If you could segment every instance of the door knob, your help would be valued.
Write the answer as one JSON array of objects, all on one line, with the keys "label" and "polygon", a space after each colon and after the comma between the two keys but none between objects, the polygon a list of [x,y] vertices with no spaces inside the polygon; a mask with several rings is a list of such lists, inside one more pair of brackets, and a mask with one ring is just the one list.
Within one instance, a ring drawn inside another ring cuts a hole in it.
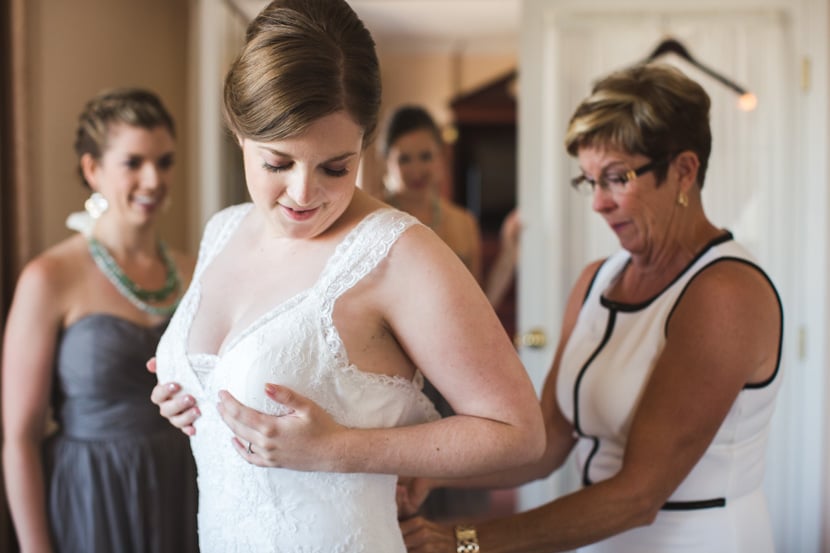
[{"label": "door knob", "polygon": [[514,346],[518,348],[520,347],[541,348],[545,347],[547,344],[546,336],[543,329],[537,327],[532,329],[526,333],[522,334],[517,334],[514,338]]}]

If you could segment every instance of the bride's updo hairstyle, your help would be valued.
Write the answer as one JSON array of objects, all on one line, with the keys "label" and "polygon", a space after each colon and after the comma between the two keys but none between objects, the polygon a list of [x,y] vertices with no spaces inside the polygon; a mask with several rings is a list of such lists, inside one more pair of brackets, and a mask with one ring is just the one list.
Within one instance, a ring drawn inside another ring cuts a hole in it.
[{"label": "bride's updo hairstyle", "polygon": [[226,123],[233,134],[260,142],[268,142],[298,136],[317,119],[343,110],[364,130],[363,147],[370,143],[376,128],[381,96],[380,72],[373,39],[361,21],[345,0],[275,0],[262,10],[247,28],[245,46],[226,76],[224,92],[224,112]]}]

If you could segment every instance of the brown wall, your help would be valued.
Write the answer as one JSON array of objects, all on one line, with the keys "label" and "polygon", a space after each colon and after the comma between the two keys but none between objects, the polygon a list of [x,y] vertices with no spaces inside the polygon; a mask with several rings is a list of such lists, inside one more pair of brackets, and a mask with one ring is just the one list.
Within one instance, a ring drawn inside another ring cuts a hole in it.
[{"label": "brown wall", "polygon": [[[27,0],[27,45],[29,104],[29,144],[34,224],[31,229],[35,254],[70,234],[63,224],[70,211],[80,210],[87,193],[78,180],[72,143],[77,115],[86,100],[102,88],[114,86],[143,86],[158,92],[177,120],[177,168],[172,206],[162,221],[161,230],[164,238],[176,247],[187,249],[198,242],[199,236],[191,236],[193,211],[186,206],[198,196],[198,191],[188,191],[189,175],[186,161],[192,157],[188,150],[196,147],[195,137],[188,137],[188,130],[196,127],[187,119],[197,112],[188,103],[188,50],[193,0],[74,0],[70,2],[50,0]],[[421,103],[430,109],[440,123],[449,123],[449,101],[456,95],[470,90],[516,67],[516,52],[455,54],[448,52],[396,52],[379,45],[384,91],[381,119],[398,104],[408,102]],[[384,166],[369,151],[366,180],[367,188],[379,188]]]},{"label": "brown wall", "polygon": [[161,228],[163,237],[174,246],[182,248],[188,244],[186,198],[188,137],[184,135],[188,128],[186,102],[189,8],[189,0],[74,0],[70,1],[30,0],[25,3],[28,9],[27,45],[29,104],[29,132],[30,171],[35,207],[34,222],[35,250],[40,251],[69,235],[63,223],[69,213],[80,209],[88,192],[80,185],[72,146],[77,116],[87,99],[101,89],[116,86],[142,86],[156,91],[171,111],[177,123],[177,166],[171,207],[163,219]]},{"label": "brown wall", "polygon": [[[162,236],[177,248],[184,248],[188,244],[186,172],[187,146],[187,59],[190,0],[14,0],[14,5],[2,0],[3,17],[13,13],[14,32],[7,35],[5,26],[2,44],[13,50],[6,60],[22,71],[12,83],[4,83],[5,93],[13,91],[22,98],[22,110],[13,117],[17,130],[4,125],[4,146],[15,155],[15,171],[5,170],[2,203],[6,214],[10,208],[25,227],[16,229],[14,246],[19,250],[21,263],[69,235],[63,223],[70,212],[80,210],[88,192],[80,184],[72,146],[77,116],[87,99],[103,88],[118,86],[143,86],[160,94],[176,120],[178,129],[178,169],[175,179],[172,205],[162,222]],[[0,502],[0,552],[16,550],[6,505]],[[19,269],[17,253],[4,248],[4,277],[13,282]],[[9,193],[12,173],[22,175],[27,190],[15,195]],[[10,230],[10,216],[3,229]],[[14,41],[7,41],[8,35],[14,35]],[[4,288],[4,296],[12,291]],[[16,201],[23,195],[26,201]]]}]

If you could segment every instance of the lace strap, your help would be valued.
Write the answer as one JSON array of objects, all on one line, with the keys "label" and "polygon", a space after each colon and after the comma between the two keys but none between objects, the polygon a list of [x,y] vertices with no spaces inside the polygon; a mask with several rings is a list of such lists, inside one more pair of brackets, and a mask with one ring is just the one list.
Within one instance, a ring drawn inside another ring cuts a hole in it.
[{"label": "lace strap", "polygon": [[356,226],[337,247],[326,266],[316,287],[330,308],[337,298],[367,275],[386,257],[392,246],[411,225],[420,224],[417,219],[406,213],[390,208],[383,208],[371,213]]},{"label": "lace strap", "polygon": [[238,227],[239,223],[252,207],[252,203],[245,203],[226,208],[211,216],[205,227],[200,244],[196,267],[194,273],[193,280],[198,281],[203,271],[223,247],[229,238]]},{"label": "lace strap", "polygon": [[337,370],[345,370],[349,365],[348,356],[344,345],[333,323],[333,309],[336,300],[370,272],[385,258],[392,246],[407,228],[420,223],[417,219],[406,213],[390,208],[384,208],[373,212],[361,221],[336,248],[315,288],[322,299],[320,316],[326,342],[334,359],[333,368]]}]

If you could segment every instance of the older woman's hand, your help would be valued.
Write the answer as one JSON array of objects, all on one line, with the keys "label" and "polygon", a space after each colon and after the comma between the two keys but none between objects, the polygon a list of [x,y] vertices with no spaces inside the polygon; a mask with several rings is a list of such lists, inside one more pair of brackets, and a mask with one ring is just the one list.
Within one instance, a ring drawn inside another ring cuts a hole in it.
[{"label": "older woman's hand", "polygon": [[331,415],[313,401],[283,386],[265,383],[266,396],[286,409],[284,414],[274,415],[261,412],[244,405],[225,390],[219,392],[218,412],[235,436],[233,442],[239,454],[249,462],[258,466],[287,468],[295,470],[337,472],[348,470],[343,466],[342,445],[338,445],[336,438],[347,429],[332,419]]},{"label": "older woman's hand", "polygon": [[438,524],[421,517],[417,517],[399,522],[408,553],[455,553],[457,545],[453,528]]},{"label": "older woman's hand", "polygon": [[398,518],[403,519],[411,517],[415,515],[422,504],[428,496],[432,488],[428,479],[423,478],[403,477],[399,477],[396,492],[396,498],[398,509]]},{"label": "older woman's hand", "polygon": [[[160,414],[167,419],[174,426],[178,428],[186,435],[193,436],[196,431],[193,423],[201,414],[193,395],[181,393],[181,386],[173,381],[166,383],[160,383],[153,388],[150,398],[153,403],[159,406]],[[156,361],[153,357],[147,363],[146,368],[152,373],[156,373]]]}]

